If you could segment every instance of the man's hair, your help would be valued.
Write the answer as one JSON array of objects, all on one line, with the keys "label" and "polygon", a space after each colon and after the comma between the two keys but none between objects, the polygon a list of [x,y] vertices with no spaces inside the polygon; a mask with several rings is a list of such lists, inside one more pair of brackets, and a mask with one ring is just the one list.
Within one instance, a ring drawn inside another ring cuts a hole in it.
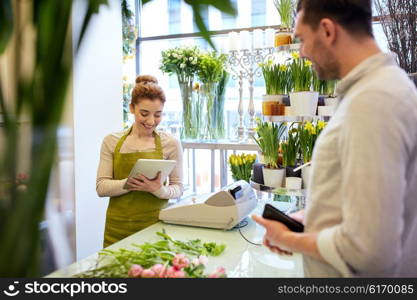
[{"label": "man's hair", "polygon": [[297,11],[303,10],[303,17],[302,21],[303,23],[311,26],[314,30],[317,29],[321,19],[326,18],[331,19],[342,26],[345,30],[354,35],[365,35],[373,37],[372,26],[372,0],[298,0]]}]

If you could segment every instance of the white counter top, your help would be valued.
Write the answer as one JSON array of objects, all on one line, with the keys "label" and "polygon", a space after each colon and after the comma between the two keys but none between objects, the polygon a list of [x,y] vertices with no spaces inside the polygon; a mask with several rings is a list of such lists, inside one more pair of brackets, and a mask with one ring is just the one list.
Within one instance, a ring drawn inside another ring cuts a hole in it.
[{"label": "white counter top", "polygon": [[[302,258],[300,254],[294,254],[291,256],[281,256],[273,253],[263,246],[259,246],[253,245],[244,240],[237,229],[226,231],[211,229],[167,224],[160,222],[138,232],[115,244],[111,245],[108,249],[128,248],[133,243],[140,244],[146,242],[154,242],[161,239],[154,233],[165,229],[166,233],[175,239],[184,241],[195,239],[200,239],[205,242],[213,242],[226,244],[226,248],[223,254],[217,257],[209,257],[209,261],[207,265],[205,273],[210,273],[220,266],[225,268],[228,277],[303,277],[303,271]],[[95,265],[98,254],[94,254],[65,268],[48,275],[47,277],[69,277],[75,274],[85,271]],[[241,228],[242,234],[251,242],[261,244],[265,230],[247,217],[248,226]],[[261,200],[253,213],[261,215],[265,202]]]}]

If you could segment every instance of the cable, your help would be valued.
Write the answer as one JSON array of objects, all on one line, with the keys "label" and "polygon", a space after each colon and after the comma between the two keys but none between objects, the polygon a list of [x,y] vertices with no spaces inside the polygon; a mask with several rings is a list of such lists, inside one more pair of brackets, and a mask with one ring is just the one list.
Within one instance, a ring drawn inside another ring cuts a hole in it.
[{"label": "cable", "polygon": [[246,227],[248,224],[249,223],[245,220],[243,220],[235,226],[234,229],[238,229],[239,232],[243,239],[249,243],[253,245],[260,246],[262,246],[262,244],[255,243],[250,241],[245,237],[241,231],[241,228]]}]

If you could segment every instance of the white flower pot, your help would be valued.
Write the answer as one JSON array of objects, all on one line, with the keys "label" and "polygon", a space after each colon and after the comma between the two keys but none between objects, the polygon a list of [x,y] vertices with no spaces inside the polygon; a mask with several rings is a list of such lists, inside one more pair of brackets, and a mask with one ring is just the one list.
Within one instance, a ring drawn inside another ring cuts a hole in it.
[{"label": "white flower pot", "polygon": [[316,112],[318,103],[318,99],[319,93],[317,92],[312,92],[308,91],[306,92],[298,92],[290,93],[290,102],[291,106],[292,114],[296,116],[311,116],[316,115]]},{"label": "white flower pot", "polygon": [[263,168],[264,185],[270,187],[274,187],[276,188],[283,187],[283,184],[285,176],[285,168],[279,169],[277,169]]},{"label": "white flower pot", "polygon": [[296,177],[286,177],[285,182],[285,187],[288,189],[301,189],[302,183],[302,178]]},{"label": "white flower pot", "polygon": [[321,116],[333,116],[336,109],[336,106],[334,105],[330,105],[332,106],[318,106],[318,115]]},{"label": "white flower pot", "polygon": [[302,172],[301,173],[303,184],[303,188],[306,189],[308,188],[310,178],[311,166],[311,165],[308,166],[301,169]]},{"label": "white flower pot", "polygon": [[324,102],[326,106],[338,106],[339,102],[339,99],[335,97],[329,97],[324,99]]}]

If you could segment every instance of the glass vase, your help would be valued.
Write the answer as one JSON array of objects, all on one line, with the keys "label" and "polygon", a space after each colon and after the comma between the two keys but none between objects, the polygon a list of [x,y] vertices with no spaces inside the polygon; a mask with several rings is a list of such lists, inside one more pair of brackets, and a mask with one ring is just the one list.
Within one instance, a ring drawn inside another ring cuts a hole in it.
[{"label": "glass vase", "polygon": [[216,97],[217,83],[206,83],[202,85],[201,91],[201,95],[204,101],[205,107],[206,108],[205,129],[204,138],[209,139],[217,139],[216,106],[216,102],[215,104]]},{"label": "glass vase", "polygon": [[183,108],[182,120],[181,139],[195,139],[199,138],[201,111],[199,108],[200,105],[194,101],[193,88],[193,82],[194,81],[190,80],[185,82],[179,82],[180,91],[181,95]]}]

